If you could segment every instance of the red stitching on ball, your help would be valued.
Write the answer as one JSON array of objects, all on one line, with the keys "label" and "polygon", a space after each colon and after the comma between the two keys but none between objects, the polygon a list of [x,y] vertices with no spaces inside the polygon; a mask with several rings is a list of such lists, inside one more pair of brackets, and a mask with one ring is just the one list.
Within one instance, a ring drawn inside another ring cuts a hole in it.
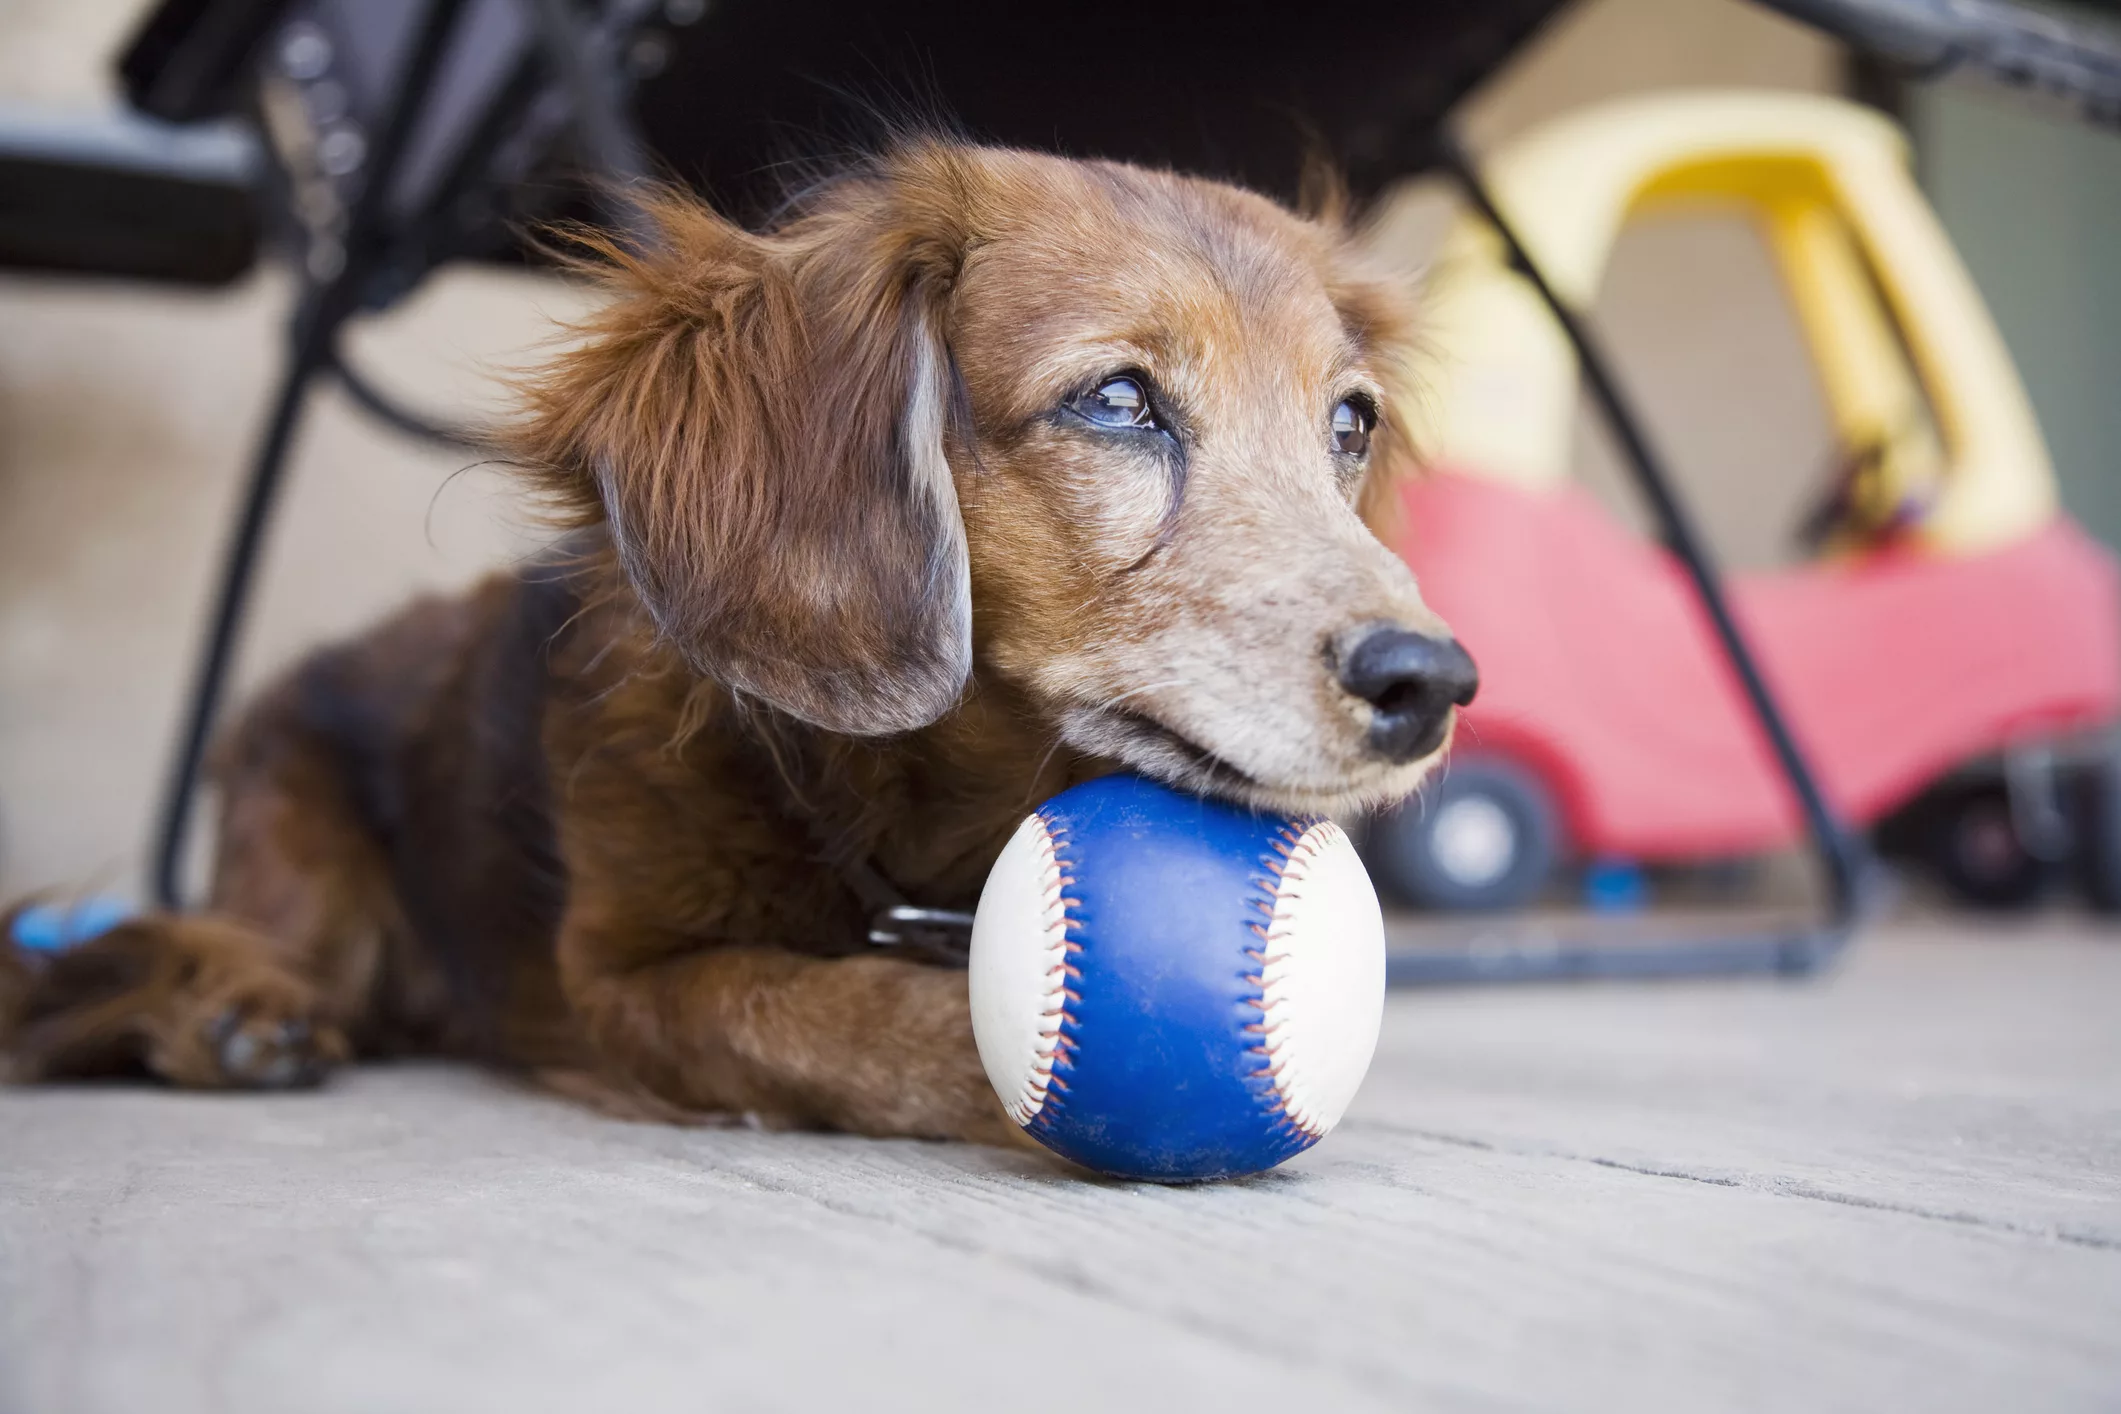
[{"label": "red stitching on ball", "polygon": [[[1260,865],[1274,876],[1272,881],[1255,877],[1251,881],[1265,896],[1247,900],[1268,918],[1268,927],[1246,923],[1264,942],[1273,942],[1272,924],[1282,905],[1302,902],[1300,886],[1307,882],[1312,864],[1339,833],[1335,826],[1315,840],[1312,833],[1331,824],[1323,816],[1303,816],[1283,826],[1268,846],[1280,857],[1260,856]],[[1245,999],[1260,1012],[1260,1020],[1241,1029],[1262,1039],[1249,1051],[1264,1058],[1254,1074],[1268,1082],[1261,1094],[1262,1105],[1277,1119],[1272,1131],[1302,1134],[1315,1140],[1323,1133],[1297,1121],[1288,1109],[1288,1096],[1280,1089],[1279,1078],[1289,1065],[1288,1058],[1276,1059],[1270,1038],[1288,1022],[1269,1014],[1289,1000],[1287,994],[1267,999],[1265,973],[1274,965],[1290,958],[1286,949],[1270,957],[1261,957],[1259,977],[1246,976],[1244,980],[1260,987],[1260,997]]]},{"label": "red stitching on ball", "polygon": [[1070,955],[1082,953],[1083,945],[1069,936],[1081,926],[1075,913],[1083,905],[1066,892],[1078,882],[1065,855],[1070,831],[1066,825],[1041,813],[1035,816],[1045,837],[1047,877],[1041,881],[1041,912],[1051,913],[1057,906],[1060,914],[1059,941],[1063,960],[1044,974],[1049,987],[1047,1010],[1040,1012],[1040,1020],[1053,1022],[1052,1028],[1039,1031],[1041,1041],[1051,1040],[1050,1049],[1034,1055],[1025,1098],[1036,1107],[1026,1127],[1050,1129],[1053,1116],[1065,1106],[1066,1084],[1058,1072],[1073,1068],[1072,1056],[1080,1047],[1068,1031],[1081,1028],[1078,1018],[1069,1009],[1069,1002],[1080,1003],[1081,995],[1066,985],[1066,979],[1081,980],[1081,971],[1066,960]]}]

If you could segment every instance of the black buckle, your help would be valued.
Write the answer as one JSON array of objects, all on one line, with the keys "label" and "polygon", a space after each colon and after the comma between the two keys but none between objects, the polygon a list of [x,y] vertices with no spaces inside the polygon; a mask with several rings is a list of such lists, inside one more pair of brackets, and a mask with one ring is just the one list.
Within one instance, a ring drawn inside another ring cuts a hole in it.
[{"label": "black buckle", "polygon": [[872,918],[868,940],[871,945],[895,949],[912,958],[941,965],[964,967],[968,960],[974,914],[965,911],[927,908],[901,904],[881,909]]}]

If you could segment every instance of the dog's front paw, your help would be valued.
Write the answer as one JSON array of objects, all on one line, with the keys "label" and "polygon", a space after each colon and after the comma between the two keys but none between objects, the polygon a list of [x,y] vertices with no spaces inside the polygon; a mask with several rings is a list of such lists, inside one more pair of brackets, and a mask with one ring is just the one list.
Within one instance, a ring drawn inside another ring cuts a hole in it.
[{"label": "dog's front paw", "polygon": [[322,1082],[329,1070],[346,1059],[348,1047],[338,1031],[305,1015],[282,1016],[232,1006],[207,1023],[205,1040],[221,1084],[232,1087],[266,1089],[307,1088]]},{"label": "dog's front paw", "polygon": [[351,1050],[341,1030],[322,1019],[313,988],[274,968],[261,966],[196,984],[178,996],[149,1046],[149,1068],[176,1084],[202,1088],[278,1089],[306,1088],[320,1083],[332,1068],[350,1059]]}]

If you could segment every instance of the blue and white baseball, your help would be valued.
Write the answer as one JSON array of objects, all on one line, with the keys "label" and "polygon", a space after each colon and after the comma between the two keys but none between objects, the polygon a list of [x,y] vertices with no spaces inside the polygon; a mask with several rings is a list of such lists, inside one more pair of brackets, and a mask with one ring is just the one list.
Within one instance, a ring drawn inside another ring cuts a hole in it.
[{"label": "blue and white baseball", "polygon": [[1179,793],[1132,775],[1114,775],[1064,791],[1023,820],[984,884],[972,938],[969,978],[974,1032],[986,1073],[1013,1119],[1040,1142],[1072,1161],[1113,1176],[1164,1181],[1202,1180],[1262,1171],[1310,1147],[1338,1122],[1366,1073],[1378,1036],[1385,976],[1383,925],[1376,895],[1349,838],[1331,820],[1256,812]]}]

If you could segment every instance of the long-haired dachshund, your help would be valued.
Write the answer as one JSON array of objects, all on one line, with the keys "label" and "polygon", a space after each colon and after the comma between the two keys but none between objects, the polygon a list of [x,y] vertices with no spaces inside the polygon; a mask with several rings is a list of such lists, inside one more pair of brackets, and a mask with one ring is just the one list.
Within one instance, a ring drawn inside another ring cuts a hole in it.
[{"label": "long-haired dachshund", "polygon": [[554,558],[451,598],[422,600],[357,641],[322,651],[261,696],[218,747],[219,845],[207,912],[144,917],[48,960],[0,949],[0,1047],[16,1080],[142,1070],[189,1087],[307,1084],[354,1054],[473,1053],[619,1113],[991,1140],[1013,1132],[973,1051],[964,976],[870,944],[871,897],[882,887],[926,906],[967,908],[1011,828],[1042,797],[1117,765],[1262,808],[1327,812],[1399,800],[1438,758],[1475,683],[1473,665],[1365,522],[1408,454],[1400,385],[1412,339],[1405,294],[1365,268],[1341,230],[1225,185],[1116,165],[917,140],[819,187],[766,233],[745,232],[685,199],[663,199],[652,250],[601,249],[613,299],[527,392],[506,453],[570,529]]}]

